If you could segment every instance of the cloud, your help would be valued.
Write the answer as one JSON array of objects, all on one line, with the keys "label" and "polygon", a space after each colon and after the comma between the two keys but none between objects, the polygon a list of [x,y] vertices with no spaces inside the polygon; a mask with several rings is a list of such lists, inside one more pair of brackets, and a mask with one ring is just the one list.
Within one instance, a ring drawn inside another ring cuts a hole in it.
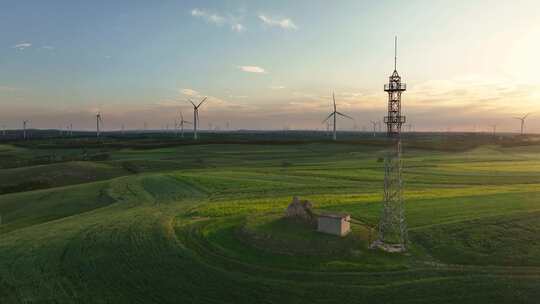
[{"label": "cloud", "polygon": [[268,16],[262,14],[258,16],[259,18],[265,25],[273,27],[279,27],[283,29],[290,30],[296,30],[297,28],[296,24],[290,19],[288,18],[281,19],[268,17]]},{"label": "cloud", "polygon": [[423,109],[445,108],[449,109],[456,108],[463,108],[470,112],[483,112],[487,111],[491,112],[506,113],[513,112],[517,109],[522,108],[530,108],[533,103],[534,98],[530,93],[535,91],[534,86],[513,83],[509,80],[492,79],[472,76],[469,77],[440,80],[432,80],[417,84],[411,87],[408,92],[409,101],[409,105]]},{"label": "cloud", "polygon": [[6,86],[1,86],[0,84],[0,92],[8,92],[19,91],[20,89],[21,88]]},{"label": "cloud", "polygon": [[255,73],[264,74],[268,73],[264,69],[258,66],[238,66],[239,69],[244,72]]},{"label": "cloud", "polygon": [[273,90],[281,90],[286,88],[286,87],[282,85],[279,85],[275,86],[270,86],[269,88]]},{"label": "cloud", "polygon": [[195,90],[187,88],[185,88],[180,91],[183,95],[190,96],[196,97],[194,96],[199,96],[199,92]]},{"label": "cloud", "polygon": [[191,11],[191,15],[195,17],[199,17],[209,22],[217,24],[222,24],[225,22],[225,18],[217,14],[213,14],[206,11],[195,8]]},{"label": "cloud", "polygon": [[228,15],[226,16],[215,13],[211,13],[205,10],[196,8],[190,11],[191,16],[202,19],[209,23],[212,23],[218,26],[229,25],[232,31],[239,33],[245,31],[245,26],[239,22],[238,23],[238,18]]},{"label": "cloud", "polygon": [[238,23],[237,24],[233,24],[231,25],[231,29],[236,32],[241,32],[245,31],[245,27],[242,24]]},{"label": "cloud", "polygon": [[[180,94],[184,95],[179,98],[168,98],[157,102],[152,104],[152,106],[167,107],[174,107],[181,106],[190,107],[189,103],[186,103],[186,98],[191,99],[192,98],[195,103],[201,100],[206,97],[207,99],[206,104],[211,105],[204,111],[208,111],[216,113],[223,113],[223,111],[232,111],[241,110],[245,111],[253,108],[251,107],[253,106],[230,101],[217,96],[207,95],[195,90],[188,88],[184,88],[179,90]],[[244,99],[249,98],[249,96],[243,95],[235,95],[229,94],[227,98],[236,99]]]},{"label": "cloud", "polygon": [[20,43],[13,46],[13,48],[20,50],[23,50],[32,46],[32,44],[27,42],[22,42],[24,43]]},{"label": "cloud", "polygon": [[44,46],[42,46],[41,49],[52,50],[56,49],[52,46],[46,45]]}]

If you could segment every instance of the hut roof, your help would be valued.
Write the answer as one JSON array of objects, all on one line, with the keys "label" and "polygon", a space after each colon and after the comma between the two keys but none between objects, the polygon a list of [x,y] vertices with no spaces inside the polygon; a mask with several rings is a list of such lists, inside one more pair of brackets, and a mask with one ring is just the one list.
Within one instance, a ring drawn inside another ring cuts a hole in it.
[{"label": "hut roof", "polygon": [[333,212],[325,212],[318,215],[321,217],[333,218],[338,219],[350,218],[350,214],[345,213]]}]

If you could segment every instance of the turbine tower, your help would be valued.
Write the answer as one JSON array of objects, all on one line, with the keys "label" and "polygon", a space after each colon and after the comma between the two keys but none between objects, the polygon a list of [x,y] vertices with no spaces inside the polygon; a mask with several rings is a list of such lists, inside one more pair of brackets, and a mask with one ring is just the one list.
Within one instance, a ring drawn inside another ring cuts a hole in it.
[{"label": "turbine tower", "polygon": [[520,135],[524,135],[524,127],[526,118],[532,113],[528,113],[522,117],[514,117],[514,119],[517,119],[521,121]]},{"label": "turbine tower", "polygon": [[99,138],[101,133],[100,127],[101,128],[103,122],[102,121],[102,117],[100,112],[97,112],[96,117],[96,137]]},{"label": "turbine tower", "polygon": [[194,120],[193,124],[194,136],[194,140],[198,140],[198,133],[197,133],[199,121],[199,116],[198,112],[199,108],[207,99],[207,97],[204,97],[197,106],[191,99],[188,99],[188,101],[193,105],[194,111],[194,116],[193,120]]},{"label": "turbine tower", "polygon": [[326,122],[326,136],[329,136],[330,134],[330,123],[328,119]]},{"label": "turbine tower", "polygon": [[334,111],[331,113],[329,115],[322,123],[328,122],[327,121],[331,118],[333,118],[333,139],[334,141],[337,140],[337,115],[339,115],[350,119],[354,121],[355,120],[351,117],[345,114],[338,112],[337,110],[334,92],[332,93],[333,103],[333,107]]},{"label": "turbine tower", "polygon": [[395,37],[395,46],[394,69],[393,73],[389,78],[389,83],[384,85],[384,89],[388,94],[388,112],[384,120],[387,127],[387,137],[392,143],[391,149],[385,158],[384,193],[383,208],[378,229],[378,238],[372,246],[377,247],[387,251],[398,252],[406,251],[408,246],[407,228],[405,222],[402,183],[401,140],[401,132],[402,126],[406,121],[405,116],[401,116],[401,95],[406,89],[406,84],[401,82],[401,78],[397,71],[397,37]]}]

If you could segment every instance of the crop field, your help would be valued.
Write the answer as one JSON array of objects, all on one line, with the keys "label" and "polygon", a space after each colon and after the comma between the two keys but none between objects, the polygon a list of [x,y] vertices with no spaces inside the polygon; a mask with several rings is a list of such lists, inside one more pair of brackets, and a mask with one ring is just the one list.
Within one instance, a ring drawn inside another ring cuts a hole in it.
[{"label": "crop field", "polygon": [[[384,145],[367,142],[299,142],[292,143],[213,143],[134,148],[125,145],[106,148],[92,147],[82,152],[80,147],[36,147],[14,143],[0,144],[0,217],[0,303],[410,303],[538,303],[540,298],[540,145],[483,144],[456,149],[432,149],[409,143],[403,156],[407,223],[412,247],[404,255],[368,249],[381,211]],[[335,211],[351,213],[351,217],[369,225],[353,224],[351,234],[341,238],[316,232],[312,225],[284,218],[284,211],[294,196],[311,200],[316,211]],[[33,161],[46,158],[54,154],[53,161]]]}]

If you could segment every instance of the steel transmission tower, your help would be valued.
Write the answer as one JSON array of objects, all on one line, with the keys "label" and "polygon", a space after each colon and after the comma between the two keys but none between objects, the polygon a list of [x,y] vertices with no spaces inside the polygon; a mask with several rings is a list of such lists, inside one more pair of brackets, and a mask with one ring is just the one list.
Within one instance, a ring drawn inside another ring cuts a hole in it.
[{"label": "steel transmission tower", "polygon": [[394,70],[392,74],[389,78],[389,83],[384,85],[384,89],[388,94],[388,115],[383,119],[387,127],[387,137],[392,143],[390,150],[385,158],[384,193],[383,208],[378,229],[378,240],[372,245],[387,251],[401,252],[407,250],[408,241],[407,230],[404,213],[401,150],[401,129],[406,120],[401,114],[401,95],[406,89],[406,84],[401,82],[401,78],[398,73],[396,65],[397,61],[397,36],[395,39],[395,51]]}]

